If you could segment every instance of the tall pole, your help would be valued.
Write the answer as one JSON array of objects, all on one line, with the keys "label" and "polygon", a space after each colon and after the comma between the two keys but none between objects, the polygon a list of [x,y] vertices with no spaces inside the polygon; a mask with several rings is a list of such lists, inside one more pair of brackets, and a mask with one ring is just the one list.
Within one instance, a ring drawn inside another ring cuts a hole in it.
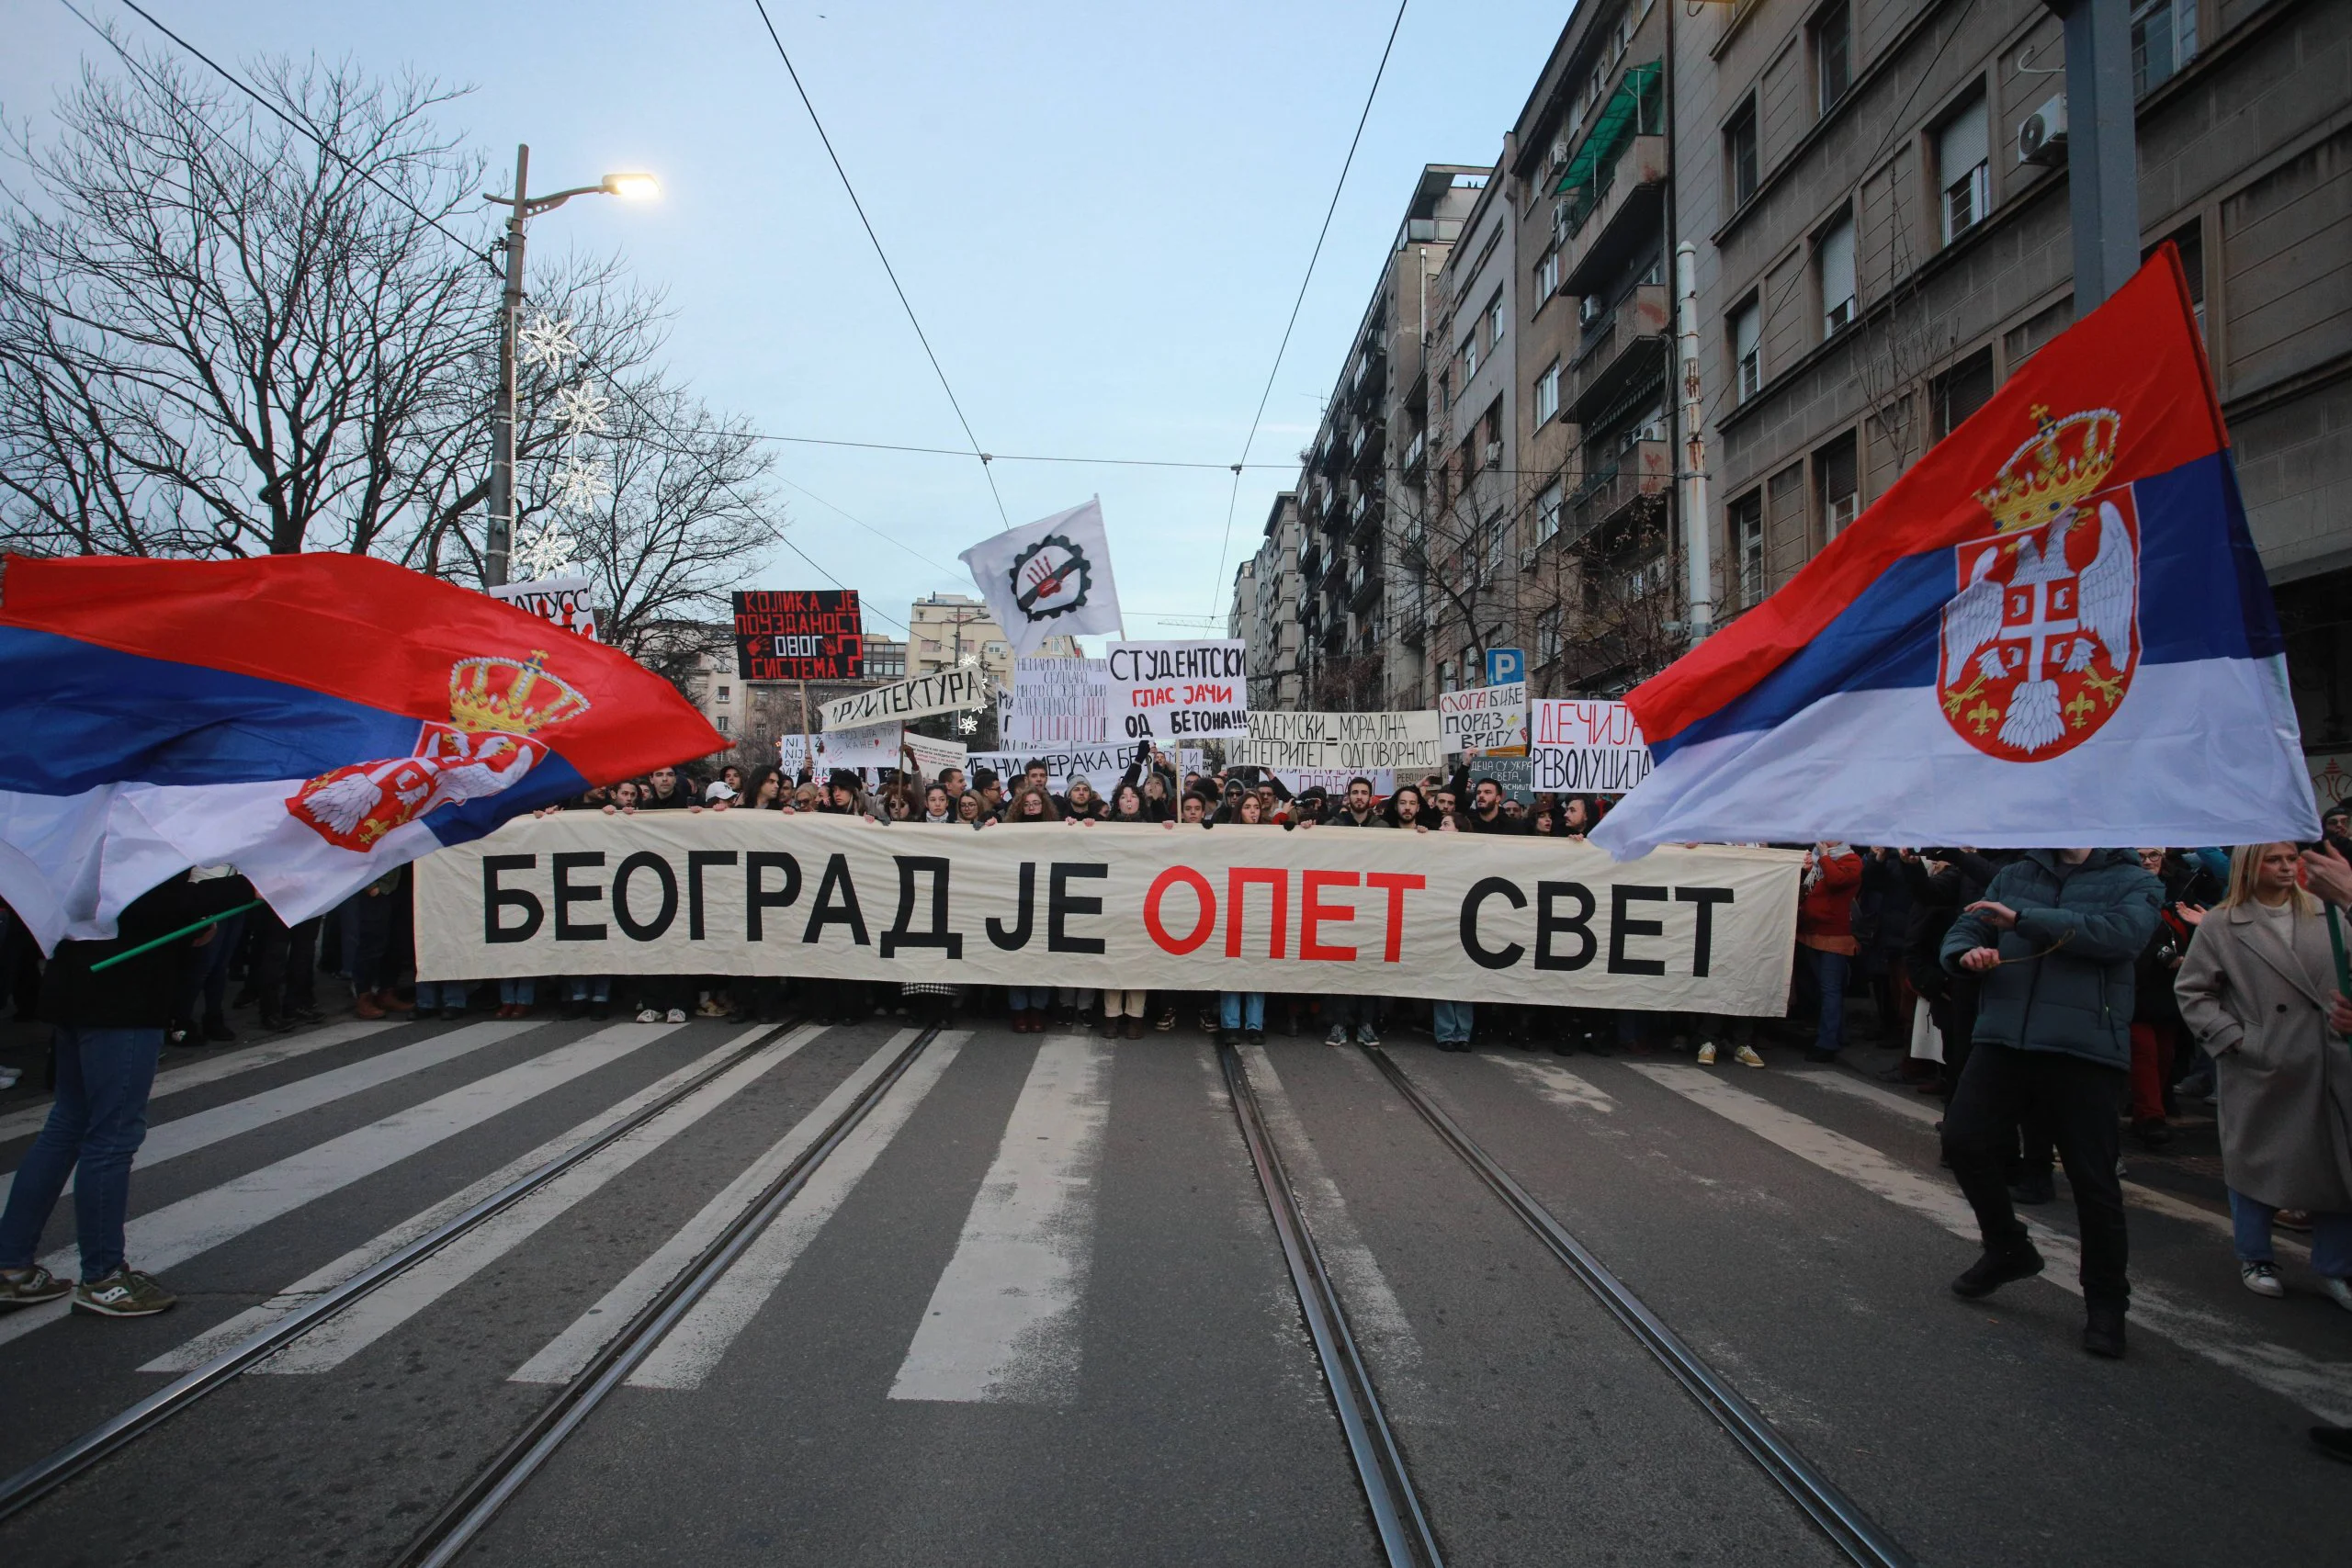
[{"label": "tall pole", "polygon": [[504,277],[500,315],[499,361],[492,425],[493,446],[485,544],[484,581],[492,588],[506,584],[514,516],[514,481],[517,343],[523,298],[528,146],[518,145],[512,209],[506,223]]},{"label": "tall pole", "polygon": [[2067,98],[2067,156],[2075,270],[2075,314],[2078,320],[2117,290],[2140,265],[2140,213],[2137,186],[2135,109],[2129,30],[2130,0],[2045,0],[2063,16]]},{"label": "tall pole", "polygon": [[1709,513],[1703,420],[1704,412],[1695,275],[1695,245],[1687,240],[1678,245],[1675,257],[1675,276],[1678,351],[1682,385],[1681,513],[1687,546],[1689,636],[1694,644],[1710,634],[1713,616],[1712,521]]}]

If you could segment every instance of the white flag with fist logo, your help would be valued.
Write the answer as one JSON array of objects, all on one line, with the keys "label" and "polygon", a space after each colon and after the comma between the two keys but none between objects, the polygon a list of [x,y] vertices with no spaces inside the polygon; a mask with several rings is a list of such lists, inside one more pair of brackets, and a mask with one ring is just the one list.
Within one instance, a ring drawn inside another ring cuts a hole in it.
[{"label": "white flag with fist logo", "polygon": [[1121,616],[1099,501],[1093,501],[988,538],[961,554],[995,619],[1003,627],[1018,657],[1035,655],[1050,636],[1119,632]]}]

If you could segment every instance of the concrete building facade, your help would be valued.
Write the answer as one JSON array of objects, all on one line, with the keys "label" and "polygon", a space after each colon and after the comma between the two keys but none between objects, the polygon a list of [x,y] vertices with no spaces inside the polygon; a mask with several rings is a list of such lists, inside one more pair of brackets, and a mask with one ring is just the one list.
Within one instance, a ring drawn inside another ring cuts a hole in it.
[{"label": "concrete building facade", "polygon": [[1247,642],[1251,706],[1278,711],[1295,711],[1304,705],[1300,609],[1303,589],[1298,565],[1302,534],[1296,494],[1286,491],[1277,495],[1266,519],[1259,549],[1238,568],[1227,635]]}]

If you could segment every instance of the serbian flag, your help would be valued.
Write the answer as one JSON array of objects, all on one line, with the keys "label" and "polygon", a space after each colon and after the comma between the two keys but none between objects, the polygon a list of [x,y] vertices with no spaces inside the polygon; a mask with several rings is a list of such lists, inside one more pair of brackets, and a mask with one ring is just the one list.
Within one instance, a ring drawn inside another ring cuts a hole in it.
[{"label": "serbian flag", "polygon": [[588,787],[721,749],[728,744],[671,685],[624,655],[480,593],[370,558],[321,553],[236,561],[0,558],[0,893],[48,951],[62,938],[110,938],[118,913],[140,894],[191,866],[233,863],[288,922],[315,916],[402,863]]},{"label": "serbian flag", "polygon": [[1626,696],[1651,749],[1654,769],[1592,835],[1620,859],[1684,840],[2046,847],[2197,846],[2316,838],[2317,821],[2267,581],[2250,537],[2209,367],[2177,254],[2167,245],[2111,299],[2044,348],[1780,591]]}]

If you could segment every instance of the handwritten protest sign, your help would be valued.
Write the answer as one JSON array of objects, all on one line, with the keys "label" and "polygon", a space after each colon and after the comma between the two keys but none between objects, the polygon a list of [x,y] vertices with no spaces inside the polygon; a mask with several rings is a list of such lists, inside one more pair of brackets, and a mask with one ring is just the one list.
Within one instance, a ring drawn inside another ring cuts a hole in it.
[{"label": "handwritten protest sign", "polygon": [[1248,738],[1229,749],[1228,761],[1278,770],[1434,769],[1442,765],[1442,749],[1438,714],[1423,711],[1366,713],[1251,711],[1248,716]]},{"label": "handwritten protest sign", "polygon": [[600,640],[591,597],[594,584],[586,576],[565,576],[538,579],[528,582],[494,586],[486,590],[492,596],[514,605],[530,614],[594,641]]},{"label": "handwritten protest sign", "polygon": [[1521,748],[1527,744],[1528,696],[1526,682],[1522,681],[1440,694],[1438,701],[1444,750],[1467,756]]},{"label": "handwritten protest sign", "polygon": [[[820,770],[898,768],[902,765],[900,755],[903,726],[891,724],[828,731],[814,738],[818,750],[816,765]],[[796,774],[806,759],[802,735],[787,734],[779,737],[779,766]]]},{"label": "handwritten protest sign", "polygon": [[1531,761],[1532,787],[1539,792],[1621,794],[1631,790],[1650,772],[1650,758],[1638,724],[1624,703],[1541,699],[1532,705]]},{"label": "handwritten protest sign", "polygon": [[911,767],[926,781],[936,780],[944,768],[965,769],[967,762],[967,745],[961,741],[934,738],[909,731],[902,736],[903,747],[911,759]]},{"label": "handwritten protest sign", "polygon": [[1190,739],[1242,737],[1249,733],[1245,642],[1238,638],[1110,643],[1106,660],[1109,688],[1108,714],[1116,735],[1128,739]]},{"label": "handwritten protest sign", "polygon": [[1013,685],[1009,693],[999,694],[999,737],[1005,746],[1100,746],[1109,739],[1107,660],[1039,657],[1015,659]]},{"label": "handwritten protest sign", "polygon": [[994,770],[1010,788],[1020,778],[1028,761],[1041,761],[1046,766],[1048,787],[1057,793],[1065,792],[1071,779],[1083,775],[1097,793],[1107,795],[1124,776],[1132,751],[1107,747],[1019,751],[972,752],[967,757],[967,769],[973,772],[984,767]]},{"label": "handwritten protest sign", "polygon": [[1277,780],[1295,796],[1310,788],[1319,788],[1333,795],[1343,795],[1352,780],[1359,777],[1366,779],[1375,795],[1385,796],[1395,792],[1396,773],[1391,768],[1286,769],[1271,769]]},{"label": "handwritten protest sign", "polygon": [[958,667],[851,694],[824,705],[820,712],[827,731],[855,728],[984,706],[990,699],[992,690],[986,675],[979,669]]}]

